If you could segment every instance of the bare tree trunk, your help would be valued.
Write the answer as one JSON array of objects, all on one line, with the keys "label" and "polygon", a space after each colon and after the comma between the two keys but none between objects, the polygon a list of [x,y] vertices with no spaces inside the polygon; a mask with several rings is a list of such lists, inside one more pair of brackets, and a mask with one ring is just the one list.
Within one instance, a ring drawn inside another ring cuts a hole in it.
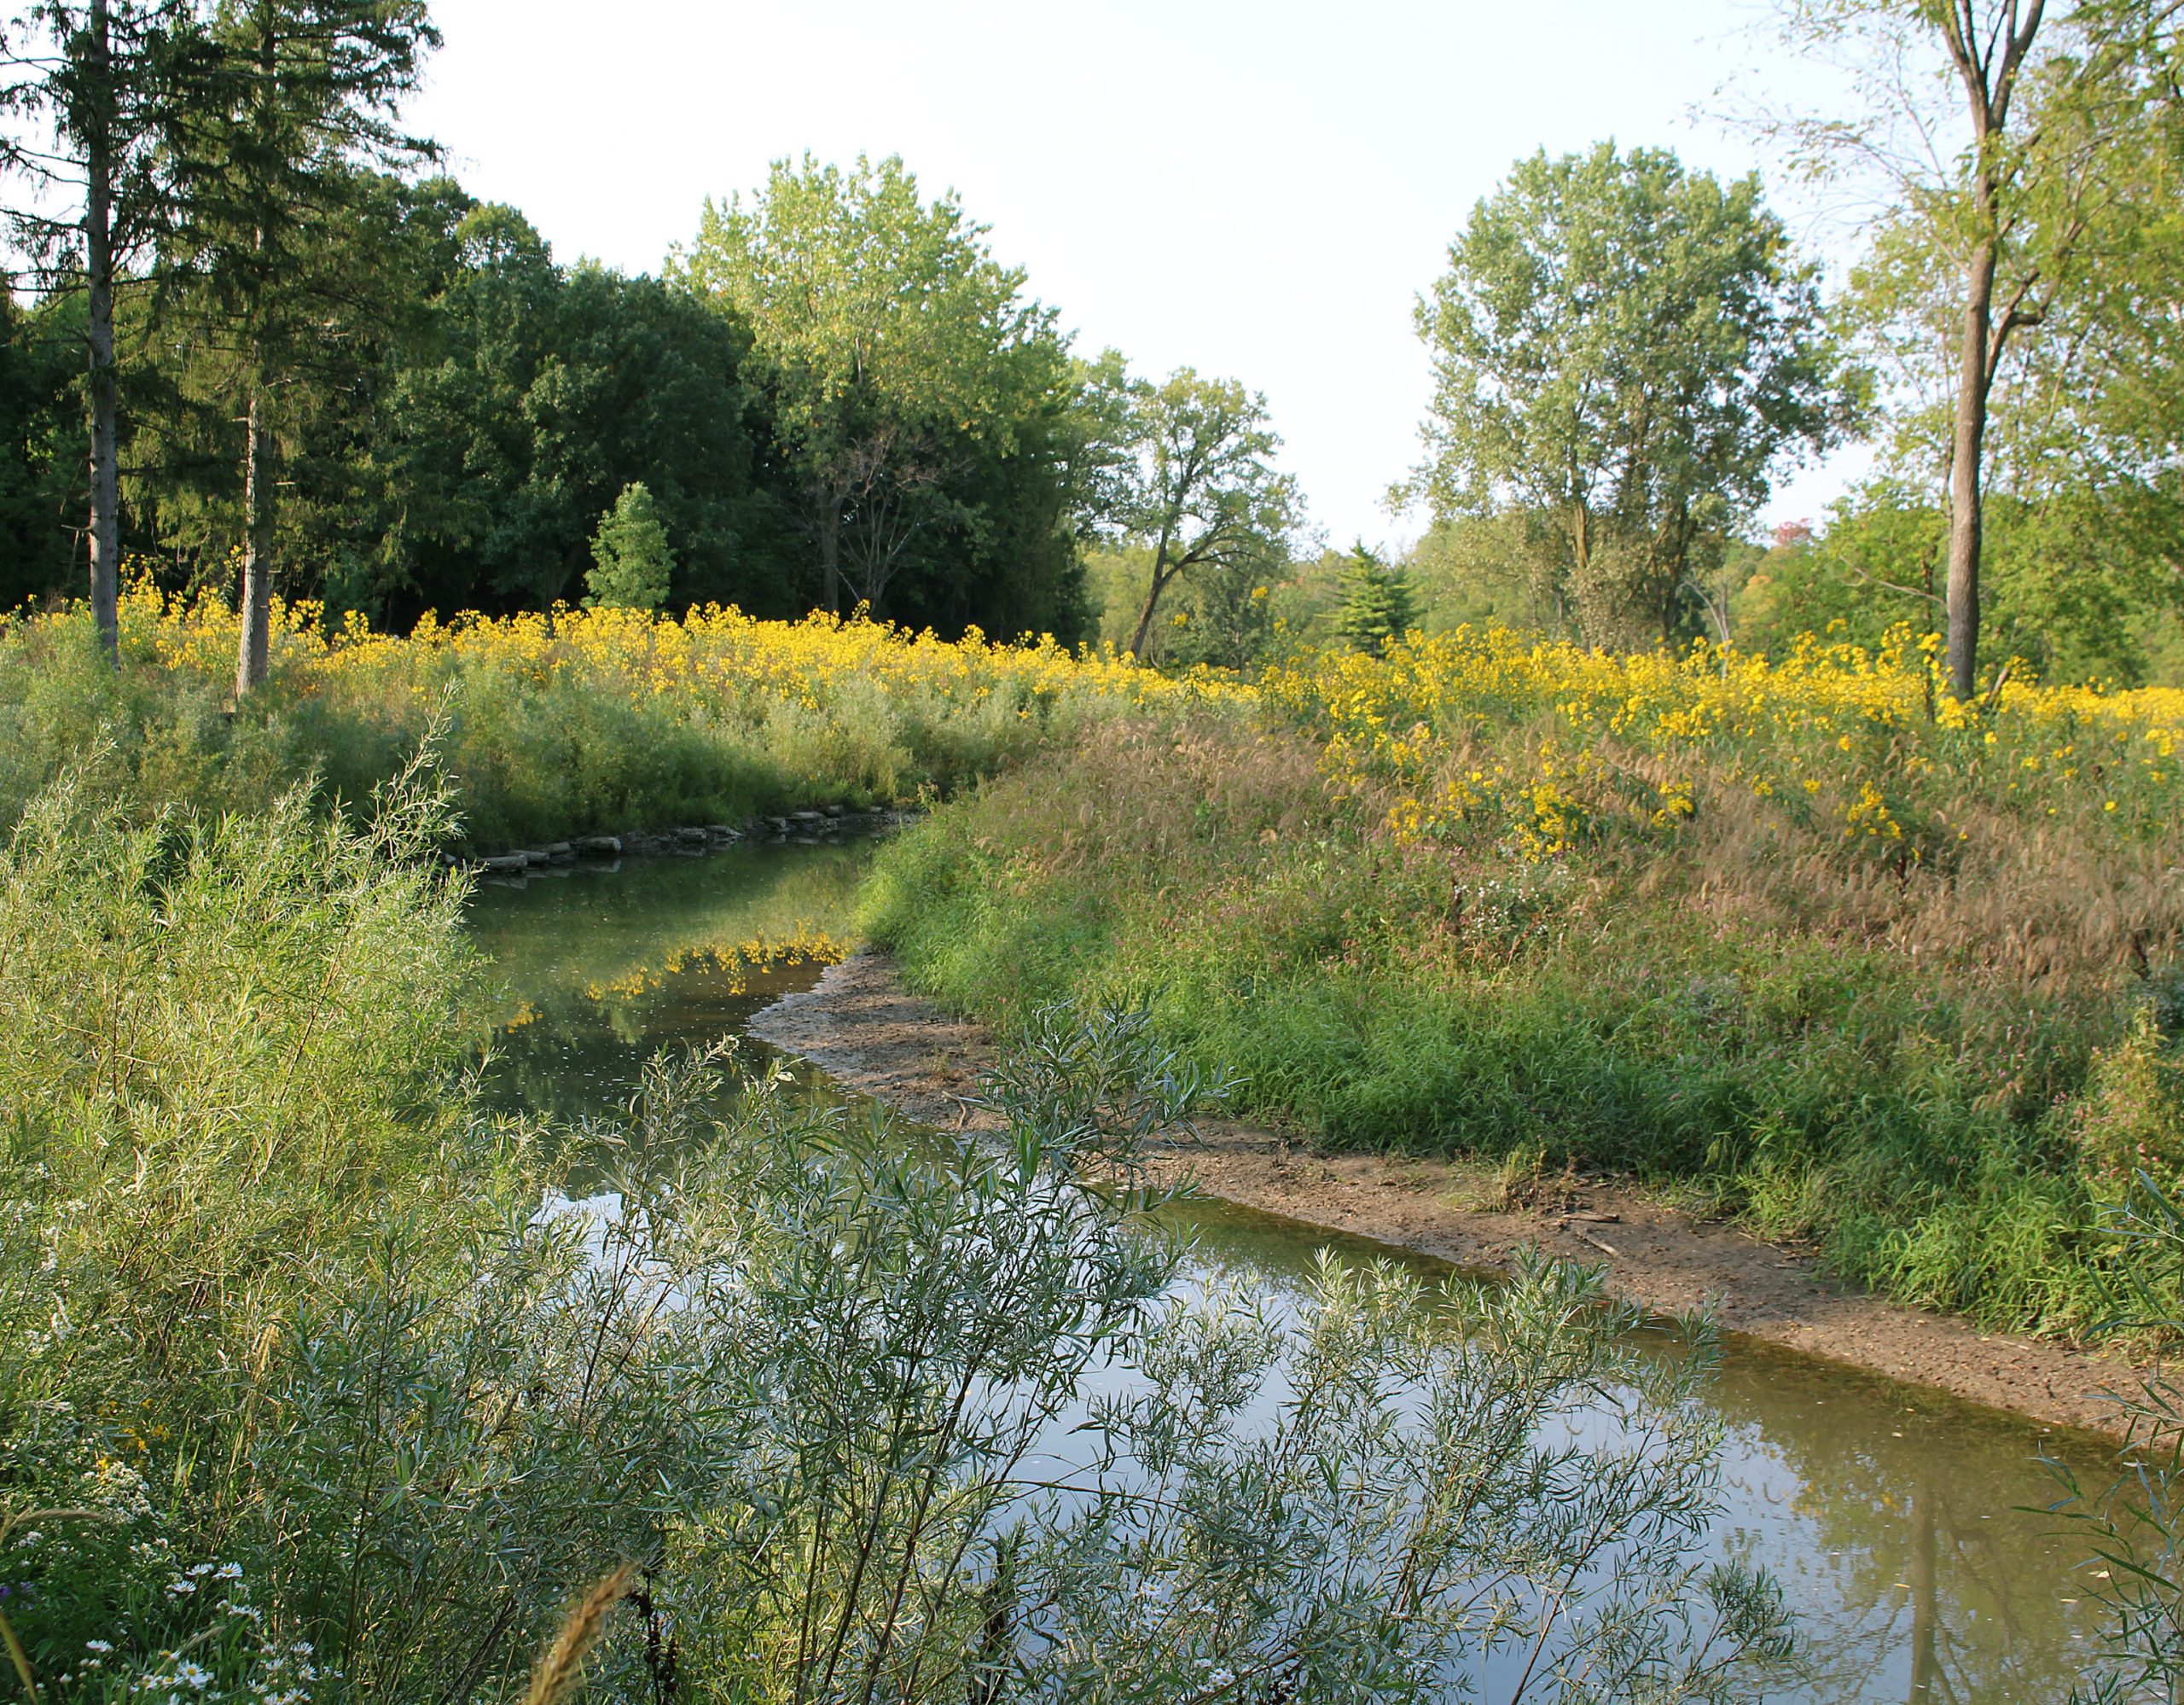
[{"label": "bare tree trunk", "polygon": [[113,322],[113,102],[107,0],[91,0],[87,19],[89,76],[96,113],[89,127],[84,236],[88,305],[89,475],[90,495],[89,591],[98,644],[108,664],[118,663],[119,518],[116,381]]},{"label": "bare tree trunk", "polygon": [[238,662],[235,691],[238,701],[266,679],[269,666],[271,556],[270,436],[264,419],[264,384],[253,376],[248,404],[244,490],[245,534]]},{"label": "bare tree trunk", "polygon": [[1145,661],[1148,638],[1159,602],[1171,575],[1166,567],[1166,544],[1165,539],[1156,552],[1149,589],[1129,649],[1133,657]]},{"label": "bare tree trunk", "polygon": [[1995,336],[1994,300],[2001,255],[2001,153],[2015,85],[2043,21],[2046,0],[2028,0],[2021,10],[2013,0],[1993,27],[1984,31],[1972,0],[1953,0],[1934,16],[1964,87],[1976,154],[1972,188],[1978,239],[1967,264],[1950,467],[1950,524],[1946,588],[1947,650],[1950,693],[1961,702],[1975,696],[1980,620],[1979,585],[1983,538],[1983,460],[1990,393],[2001,345],[2015,325],[2030,322],[2013,307]]},{"label": "bare tree trunk", "polygon": [[1960,701],[1970,701],[1975,694],[1980,617],[1979,582],[1983,543],[1983,457],[1991,387],[1989,357],[1997,257],[1995,240],[1983,238],[1967,271],[1967,291],[1960,334],[1961,347],[1950,466],[1950,521],[1946,587],[1947,647],[1950,692]]}]

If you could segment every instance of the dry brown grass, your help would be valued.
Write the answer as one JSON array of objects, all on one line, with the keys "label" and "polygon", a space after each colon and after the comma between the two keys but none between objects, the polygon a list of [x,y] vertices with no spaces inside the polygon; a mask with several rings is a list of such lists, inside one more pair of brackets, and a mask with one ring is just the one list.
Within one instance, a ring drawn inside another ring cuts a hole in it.
[{"label": "dry brown grass", "polygon": [[563,1705],[581,1690],[584,1661],[602,1634],[611,1612],[629,1596],[635,1571],[626,1562],[593,1585],[572,1607],[555,1637],[534,1668],[525,1697],[525,1705]]}]

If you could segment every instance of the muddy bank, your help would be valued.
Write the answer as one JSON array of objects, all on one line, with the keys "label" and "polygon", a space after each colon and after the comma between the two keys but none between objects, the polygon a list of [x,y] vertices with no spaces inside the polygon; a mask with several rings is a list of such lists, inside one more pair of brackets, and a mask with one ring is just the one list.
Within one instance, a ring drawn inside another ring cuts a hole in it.
[{"label": "muddy bank", "polygon": [[[1617,1290],[1648,1308],[1668,1313],[1711,1301],[1725,1330],[2059,1425],[2112,1433],[2117,1418],[2100,1389],[2129,1381],[2128,1365],[2045,1341],[1982,1331],[1961,1321],[1833,1289],[1808,1259],[1724,1225],[1696,1220],[1631,1188],[1592,1184],[1505,1212],[1480,1209],[1480,1173],[1442,1162],[1309,1152],[1255,1127],[1226,1123],[1207,1128],[1204,1143],[1158,1159],[1155,1175],[1192,1178],[1205,1193],[1307,1224],[1340,1231],[1477,1269],[1501,1266],[1526,1243],[1568,1258],[1604,1264]],[[787,997],[750,1023],[751,1034],[820,1066],[839,1081],[925,1122],[954,1127],[973,1120],[964,1102],[992,1050],[985,1032],[907,993],[886,957],[867,952],[829,969],[812,991]]]}]

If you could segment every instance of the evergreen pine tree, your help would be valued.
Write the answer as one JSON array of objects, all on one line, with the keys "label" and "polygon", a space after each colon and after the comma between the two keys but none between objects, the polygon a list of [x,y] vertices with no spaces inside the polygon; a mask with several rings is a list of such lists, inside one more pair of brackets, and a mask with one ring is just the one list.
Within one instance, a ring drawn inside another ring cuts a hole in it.
[{"label": "evergreen pine tree", "polygon": [[1337,631],[1349,643],[1376,657],[1384,655],[1390,644],[1400,641],[1417,623],[1419,614],[1414,591],[1406,573],[1385,564],[1360,542],[1353,549],[1350,561],[1339,573],[1342,599],[1338,614]]}]

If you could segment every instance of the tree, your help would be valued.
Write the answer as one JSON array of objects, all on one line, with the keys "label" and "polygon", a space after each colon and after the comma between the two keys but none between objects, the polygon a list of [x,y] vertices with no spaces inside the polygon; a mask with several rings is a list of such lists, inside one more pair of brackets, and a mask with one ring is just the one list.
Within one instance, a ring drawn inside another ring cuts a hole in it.
[{"label": "tree", "polygon": [[1684,169],[1672,153],[1601,145],[1589,154],[1520,160],[1501,190],[1480,202],[1449,251],[1450,271],[1417,306],[1418,330],[1432,352],[1437,387],[1424,434],[1430,460],[1414,484],[1442,516],[1525,512],[1548,562],[1556,610],[1596,643],[1674,634],[1692,574],[1766,498],[1771,469],[1786,453],[1827,445],[1847,416],[1827,345],[1815,330],[1820,310],[1811,269],[1795,261],[1780,221],[1764,208],[1756,175],[1728,184]]},{"label": "tree", "polygon": [[1272,460],[1281,442],[1269,426],[1265,399],[1233,381],[1205,379],[1186,366],[1157,386],[1143,380],[1130,385],[1123,423],[1124,453],[1112,514],[1115,529],[1150,546],[1152,554],[1147,591],[1129,649],[1139,660],[1149,660],[1153,622],[1162,598],[1179,578],[1195,568],[1231,567],[1262,561],[1296,525],[1301,508],[1293,479],[1275,470]]},{"label": "tree", "polygon": [[82,401],[83,322],[86,305],[80,294],[47,301],[27,313],[16,304],[4,278],[0,278],[0,609],[61,591],[79,572],[73,521],[81,511],[88,436]]},{"label": "tree", "polygon": [[676,556],[650,492],[642,482],[626,486],[613,508],[603,516],[591,544],[595,565],[587,576],[587,606],[622,608],[646,611],[659,610],[667,601]]},{"label": "tree", "polygon": [[264,680],[267,669],[276,495],[276,422],[286,370],[327,336],[328,323],[364,302],[344,271],[330,276],[312,264],[334,250],[327,237],[369,188],[369,166],[398,167],[430,156],[431,144],[402,132],[394,123],[402,99],[417,86],[424,53],[439,42],[421,0],[221,0],[212,26],[215,50],[176,129],[168,166],[176,183],[180,228],[165,258],[176,279],[195,288],[191,311],[220,331],[233,364],[229,384],[245,422],[242,456],[242,580],[236,690],[239,698]]},{"label": "tree", "polygon": [[45,265],[48,292],[82,288],[88,306],[83,334],[87,357],[89,594],[100,647],[110,662],[118,655],[118,591],[120,544],[118,371],[115,341],[115,291],[131,260],[154,236],[171,206],[159,164],[202,38],[189,0],[38,0],[16,20],[16,37],[24,51],[5,58],[10,80],[0,90],[0,111],[27,112],[51,122],[52,149],[20,140],[0,143],[0,162],[48,183],[59,177],[80,190],[80,204],[73,212],[50,216],[29,208],[10,212],[14,235]]},{"label": "tree", "polygon": [[1066,351],[1048,309],[1022,295],[1023,272],[999,265],[952,193],[928,204],[898,157],[843,171],[806,156],[800,166],[778,160],[754,203],[707,204],[697,241],[678,266],[679,276],[747,322],[770,393],[776,441],[801,484],[819,562],[821,608],[839,610],[844,583],[875,612],[921,536],[968,520],[950,485],[984,450],[1008,453],[1024,412],[1067,381]]},{"label": "tree", "polygon": [[1383,655],[1390,644],[1402,640],[1418,622],[1417,602],[1408,575],[1398,568],[1391,568],[1360,542],[1355,545],[1340,574],[1342,601],[1337,614],[1337,631],[1350,644],[1376,657]]},{"label": "tree", "polygon": [[[1867,318],[1944,354],[1950,372],[1943,460],[1948,482],[1947,638],[1949,689],[1961,701],[1977,691],[1989,428],[1995,391],[2015,347],[2052,322],[2100,268],[2091,263],[2120,216],[2131,219],[2156,124],[2174,99],[2175,0],[1792,0],[1784,15],[1788,36],[1809,52],[1836,59],[1850,68],[1863,111],[1797,119],[1786,126],[1807,162],[1847,177],[1878,173],[1891,202],[1856,293]],[[1963,147],[1942,140],[1949,121],[1932,71],[1954,84]],[[2065,364],[2075,358],[2066,340],[2057,346]]]}]

